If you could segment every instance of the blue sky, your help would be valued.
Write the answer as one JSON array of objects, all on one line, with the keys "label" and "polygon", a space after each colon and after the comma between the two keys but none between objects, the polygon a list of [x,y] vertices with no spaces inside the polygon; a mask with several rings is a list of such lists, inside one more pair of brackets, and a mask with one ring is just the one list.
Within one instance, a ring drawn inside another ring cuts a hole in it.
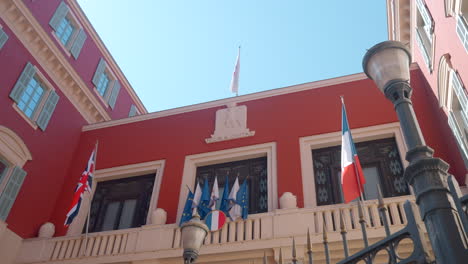
[{"label": "blue sky", "polygon": [[263,1],[242,0],[238,1],[203,0],[194,1],[170,0],[165,1],[147,0],[78,0],[84,11],[150,113],[151,112],[236,96],[228,91],[237,54],[237,47],[241,44],[240,95],[362,72],[361,62],[367,48],[387,39],[385,0],[330,0],[322,1],[304,0],[281,1],[277,0]]}]

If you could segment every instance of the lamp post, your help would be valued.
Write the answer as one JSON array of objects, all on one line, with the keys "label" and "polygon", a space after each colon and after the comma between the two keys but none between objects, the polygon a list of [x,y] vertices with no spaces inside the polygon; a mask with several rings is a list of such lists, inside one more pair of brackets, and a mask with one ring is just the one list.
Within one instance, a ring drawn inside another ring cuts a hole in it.
[{"label": "lamp post", "polygon": [[449,165],[441,159],[433,157],[433,150],[426,145],[414,112],[411,99],[412,89],[409,83],[410,75],[409,66],[411,62],[411,54],[407,47],[399,41],[386,41],[376,45],[368,50],[363,60],[363,69],[367,76],[375,82],[377,86],[394,105],[408,149],[406,157],[410,164],[406,169],[404,175],[407,182],[413,187],[416,198],[416,202],[419,206],[421,216],[428,232],[437,263],[465,263],[468,258],[467,247],[468,243],[467,236],[463,229],[451,195],[448,188],[447,181]]},{"label": "lamp post", "polygon": [[201,246],[205,238],[209,231],[207,226],[200,220],[200,216],[196,213],[191,220],[183,224],[181,228],[181,233],[182,245],[184,249],[183,256],[184,260],[184,264],[189,264],[194,263],[198,257],[198,253]]}]

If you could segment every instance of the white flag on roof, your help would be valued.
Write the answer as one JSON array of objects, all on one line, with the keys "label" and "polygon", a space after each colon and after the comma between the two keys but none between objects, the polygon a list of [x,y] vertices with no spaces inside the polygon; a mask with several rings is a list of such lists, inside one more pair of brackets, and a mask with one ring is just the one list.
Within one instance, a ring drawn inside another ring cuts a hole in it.
[{"label": "white flag on roof", "polygon": [[230,89],[232,93],[238,93],[239,83],[240,62],[240,48],[239,46],[238,53],[238,54],[236,62],[235,67],[232,78],[231,82]]}]

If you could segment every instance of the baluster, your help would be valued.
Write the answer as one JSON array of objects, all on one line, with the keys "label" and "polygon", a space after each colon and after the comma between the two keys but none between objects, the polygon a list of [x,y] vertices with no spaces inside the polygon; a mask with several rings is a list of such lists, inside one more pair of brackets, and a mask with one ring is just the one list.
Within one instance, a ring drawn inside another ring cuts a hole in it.
[{"label": "baluster", "polygon": [[[129,234],[127,233],[125,234],[123,234],[122,239],[121,245],[120,246],[119,253],[124,253],[126,249],[128,238]],[[178,229],[179,231],[179,240],[180,238],[180,229]],[[179,247],[180,243],[180,239],[179,242],[179,243],[177,247]]]},{"label": "baluster", "polygon": [[59,256],[58,254],[58,259],[60,259],[60,260],[64,258],[65,254],[66,251],[69,243],[69,241],[65,240],[64,242],[63,240],[62,247],[60,249]]},{"label": "baluster", "polygon": [[343,216],[342,212],[340,210],[340,232],[342,237],[343,245],[345,256],[345,258],[348,258],[349,254],[348,244],[346,234],[347,236],[347,233]]},{"label": "baluster", "polygon": [[238,221],[237,222],[237,240],[235,241],[243,241],[245,239],[244,236],[245,235],[244,230],[245,230],[244,225],[245,222],[242,220]]},{"label": "baluster", "polygon": [[331,211],[325,211],[325,226],[327,227],[327,231],[334,231],[333,228],[333,224],[332,215]]},{"label": "baluster", "polygon": [[371,204],[370,207],[370,212],[372,216],[372,220],[373,224],[374,227],[378,227],[382,226],[380,220],[378,206],[375,204]]},{"label": "baluster", "polygon": [[282,249],[280,246],[279,259],[279,264],[283,264],[283,262]]},{"label": "baluster", "polygon": [[369,247],[368,246],[368,242],[366,228],[366,221],[364,217],[364,214],[362,206],[362,203],[359,199],[358,203],[358,207],[359,223],[360,223],[363,236],[363,240],[365,248]]},{"label": "baluster", "polygon": [[255,220],[254,218],[254,231],[253,235],[255,240],[260,239],[260,226],[261,220],[260,218],[256,218]]},{"label": "baluster", "polygon": [[113,255],[119,253],[119,250],[121,246],[122,238],[123,234],[118,234],[120,235],[116,235],[114,245],[112,252]]},{"label": "baluster", "polygon": [[252,227],[253,223],[252,219],[247,219],[245,222],[245,240],[248,241],[252,240]]},{"label": "baluster", "polygon": [[292,258],[293,256],[292,260],[293,264],[297,264],[296,252],[296,248],[295,239],[293,236],[292,254]]},{"label": "baluster", "polygon": [[229,221],[229,237],[228,242],[235,242],[236,240],[236,222],[231,221],[230,223]]},{"label": "baluster", "polygon": [[107,247],[108,237],[109,236],[103,236],[101,240],[101,244],[99,248],[99,252],[98,255],[100,256],[105,254],[105,251]]},{"label": "baluster", "polygon": [[360,219],[359,218],[359,212],[358,207],[353,206],[351,209],[352,213],[352,220],[354,225],[354,229],[358,229]]},{"label": "baluster", "polygon": [[392,216],[392,219],[393,225],[398,225],[402,224],[400,217],[400,215],[398,211],[398,208],[396,203],[392,203],[388,205]]},{"label": "baluster", "polygon": [[[99,248],[100,248],[100,243],[102,238],[100,236],[94,237],[94,243],[91,247],[91,244],[89,240],[91,240],[89,236],[88,239],[88,241],[86,247],[88,247],[90,251],[91,249],[90,255],[86,254],[86,256],[97,256]],[[89,251],[87,250],[86,250],[87,252]]]},{"label": "baluster", "polygon": [[386,213],[387,210],[384,203],[380,187],[381,186],[377,185],[378,197],[378,209],[380,214],[380,218],[381,218],[384,225],[385,230],[387,238],[389,235],[390,237],[390,230],[388,221]]},{"label": "baluster", "polygon": [[181,245],[181,229],[179,228],[177,228],[175,229],[174,242],[172,247],[175,248],[179,248]]},{"label": "baluster", "polygon": [[219,244],[220,234],[221,230],[216,230],[218,231],[212,232],[212,244]]},{"label": "baluster", "polygon": [[75,245],[75,240],[70,240],[66,252],[64,256],[65,259],[67,259],[71,258],[71,256],[73,249]]},{"label": "baluster", "polygon": [[334,209],[332,212],[334,227],[333,231],[338,231],[340,227],[339,228],[340,214],[340,210],[338,209]]},{"label": "baluster", "polygon": [[316,219],[315,224],[316,222],[316,227],[314,231],[314,233],[320,233],[323,228],[323,220],[324,218],[323,211],[318,211],[320,212],[316,212],[315,217]]},{"label": "baluster", "polygon": [[80,239],[76,239],[74,245],[73,250],[71,254],[71,258],[75,258],[79,256],[81,244],[82,244],[82,240],[79,238]]},{"label": "baluster", "polygon": [[312,256],[312,244],[311,242],[309,229],[308,228],[307,235],[307,251],[309,264],[313,264],[312,261],[313,261]]},{"label": "baluster", "polygon": [[212,233],[213,232],[209,231],[206,236],[203,244],[206,245],[210,245],[211,243],[211,235]]},{"label": "baluster", "polygon": [[346,229],[348,230],[352,230],[351,215],[350,210],[351,212],[351,208],[345,208],[342,210],[345,224]]},{"label": "baluster", "polygon": [[399,202],[398,205],[398,206],[400,210],[399,210],[401,214],[403,220],[403,224],[407,224],[407,219],[406,212],[404,208],[404,204],[403,202]]},{"label": "baluster", "polygon": [[266,253],[264,250],[263,263],[264,264],[268,264],[267,257],[266,258]]},{"label": "baluster", "polygon": [[221,244],[226,243],[228,238],[228,226],[229,222],[228,221],[227,223],[228,219],[224,225],[221,230],[220,241]]},{"label": "baluster", "polygon": [[58,258],[58,254],[59,254],[62,243],[62,241],[57,241],[55,244],[54,250],[52,254],[51,259],[54,260]]},{"label": "baluster", "polygon": [[330,254],[328,245],[327,230],[326,223],[324,223],[323,228],[323,237],[324,251],[326,258],[326,263],[329,264],[330,264]]}]

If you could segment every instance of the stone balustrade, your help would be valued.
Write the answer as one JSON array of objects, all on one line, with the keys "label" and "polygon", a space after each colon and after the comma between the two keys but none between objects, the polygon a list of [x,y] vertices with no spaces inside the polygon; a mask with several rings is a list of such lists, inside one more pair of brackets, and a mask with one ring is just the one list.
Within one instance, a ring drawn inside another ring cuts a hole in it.
[{"label": "stone balustrade", "polygon": [[[273,250],[280,247],[290,247],[290,239],[295,236],[299,254],[305,254],[306,235],[308,228],[318,255],[322,250],[319,245],[321,243],[323,226],[325,224],[330,242],[339,245],[341,241],[339,219],[342,211],[349,239],[360,241],[360,228],[356,203],[305,208],[279,209],[266,213],[252,215],[246,220],[240,220],[226,223],[221,230],[208,234],[200,252],[202,260],[205,255],[230,252],[235,253],[251,250]],[[115,263],[125,261],[136,261],[150,258],[157,259],[169,259],[180,260],[182,253],[180,228],[175,223],[166,225],[146,225],[139,228],[102,232],[72,237],[68,236],[51,238],[37,238],[24,240],[17,261],[21,263],[74,263],[79,258],[81,263],[96,263],[96,258],[100,258],[98,263]],[[404,201],[415,199],[411,196],[386,198],[387,215],[392,232],[399,230],[406,224],[406,218],[403,208]],[[368,234],[370,239],[384,238],[384,230],[378,213],[377,200],[364,201],[364,216],[368,225]]]}]

